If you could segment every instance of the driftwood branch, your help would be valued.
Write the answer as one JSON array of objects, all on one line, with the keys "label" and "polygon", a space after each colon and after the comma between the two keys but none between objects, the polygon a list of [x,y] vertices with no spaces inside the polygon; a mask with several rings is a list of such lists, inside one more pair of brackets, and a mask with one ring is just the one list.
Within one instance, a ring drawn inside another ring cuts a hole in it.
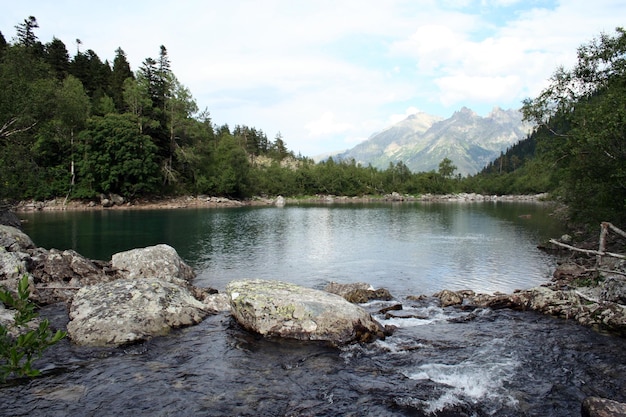
[{"label": "driftwood branch", "polygon": [[590,255],[603,256],[608,256],[617,258],[622,259],[626,259],[626,255],[619,254],[608,252],[602,252],[595,250],[581,249],[558,241],[554,239],[550,239],[550,243],[563,247],[570,250],[585,253]]},{"label": "driftwood branch", "polygon": [[590,269],[585,269],[585,272],[601,272],[620,275],[626,276],[626,272],[611,270],[599,268],[594,268]]},{"label": "driftwood branch", "polygon": [[613,231],[613,232],[618,234],[626,238],[626,232],[624,231],[623,231],[612,224],[608,222],[603,222],[602,225],[603,227],[607,227]]},{"label": "driftwood branch", "polygon": [[550,243],[574,251],[596,256],[596,263],[595,268],[585,270],[587,271],[594,271],[597,279],[599,273],[602,272],[622,275],[626,276],[626,273],[619,271],[607,270],[601,268],[602,262],[602,257],[607,256],[626,260],[626,255],[609,252],[606,252],[606,240],[609,230],[613,231],[621,236],[626,237],[626,233],[609,222],[602,222],[598,246],[598,250],[581,249],[558,241],[554,239],[550,239]]}]

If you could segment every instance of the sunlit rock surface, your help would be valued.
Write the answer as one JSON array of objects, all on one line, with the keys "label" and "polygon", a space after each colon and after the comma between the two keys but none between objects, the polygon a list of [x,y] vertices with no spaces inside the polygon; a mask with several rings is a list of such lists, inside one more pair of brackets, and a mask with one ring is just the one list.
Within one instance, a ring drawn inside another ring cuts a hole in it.
[{"label": "sunlit rock surface", "polygon": [[126,278],[132,279],[140,277],[160,278],[183,286],[195,277],[194,270],[180,258],[175,249],[168,245],[164,244],[159,245],[136,249],[114,254],[111,261],[112,267],[118,269],[120,274]]},{"label": "sunlit rock surface", "polygon": [[338,344],[343,344],[359,341],[371,341],[383,336],[382,327],[365,310],[337,295],[280,281],[256,280],[241,280],[229,283],[226,288],[234,318],[245,328],[265,336],[283,337],[304,340],[314,340],[327,341]]},{"label": "sunlit rock surface", "polygon": [[77,292],[72,301],[69,315],[70,321],[67,327],[68,333],[73,342],[81,345],[102,346],[117,346],[166,334],[173,328],[199,323],[210,312],[205,305],[199,301],[185,288],[157,278],[138,278],[136,279],[126,279],[84,287]]}]

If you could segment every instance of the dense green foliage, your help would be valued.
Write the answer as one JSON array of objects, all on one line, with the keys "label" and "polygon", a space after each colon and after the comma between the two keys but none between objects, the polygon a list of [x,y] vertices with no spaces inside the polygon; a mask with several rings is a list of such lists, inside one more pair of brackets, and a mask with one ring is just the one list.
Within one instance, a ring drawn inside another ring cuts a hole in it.
[{"label": "dense green foliage", "polygon": [[[27,330],[26,326],[37,317],[34,304],[29,299],[28,278],[26,274],[18,283],[18,297],[14,298],[9,291],[0,290],[0,301],[8,307],[16,310],[13,324],[7,327],[0,325],[0,382],[4,381],[11,376],[38,376],[40,371],[32,367],[33,361],[40,357],[47,348],[55,344],[66,336],[65,332],[59,330],[52,334],[48,320],[43,319],[35,329]],[[19,334],[15,336],[11,335],[11,331]]]},{"label": "dense green foliage", "polygon": [[550,167],[549,180],[570,206],[573,219],[584,223],[606,221],[622,224],[626,221],[626,31],[618,27],[615,37],[604,34],[578,49],[578,60],[576,66],[569,70],[559,68],[552,77],[550,84],[537,98],[525,101],[523,110],[526,118],[538,123],[537,138],[540,149],[538,153],[545,167]]},{"label": "dense green foliage", "polygon": [[167,49],[161,45],[157,58],[146,58],[138,70],[133,72],[121,47],[116,50],[113,65],[101,60],[93,50],[80,51],[80,40],[73,58],[59,38],[43,45],[36,36],[37,20],[33,16],[16,26],[16,37],[8,43],[0,32],[0,199],[93,198],[102,193],[117,193],[129,198],[142,195],[202,194],[243,198],[255,195],[283,195],[288,196],[326,194],[353,196],[396,192],[404,194],[471,192],[486,194],[523,194],[549,192],[569,203],[574,218],[595,221],[599,219],[623,223],[625,198],[624,135],[626,122],[625,33],[619,28],[615,37],[604,35],[579,49],[579,64],[571,70],[558,69],[546,91],[524,103],[525,118],[538,124],[532,136],[510,148],[478,174],[465,178],[456,175],[454,161],[444,157],[437,171],[412,173],[401,160],[382,170],[350,161],[329,159],[318,163],[289,151],[280,132],[271,142],[263,131],[243,125],[213,125],[208,111],[199,109],[190,91],[179,82],[171,70]]},{"label": "dense green foliage", "polygon": [[447,192],[456,190],[460,183],[453,175],[456,168],[449,159],[438,172],[412,174],[401,161],[383,171],[358,165],[353,161],[327,161],[316,164],[310,159],[291,153],[280,133],[271,142],[263,131],[247,126],[216,126],[211,122],[208,111],[200,111],[189,90],[179,82],[172,72],[166,47],[160,46],[158,58],[146,58],[139,69],[133,74],[123,49],[117,48],[112,66],[91,50],[81,52],[79,39],[76,54],[71,58],[64,43],[56,38],[43,45],[34,32],[38,26],[35,17],[30,17],[17,27],[17,36],[12,43],[0,42],[0,199],[43,199],[62,196],[70,198],[92,198],[101,193],[117,193],[129,198],[137,195],[206,194],[242,198],[254,195],[297,195],[330,194],[355,195],[397,192],[406,193]]}]

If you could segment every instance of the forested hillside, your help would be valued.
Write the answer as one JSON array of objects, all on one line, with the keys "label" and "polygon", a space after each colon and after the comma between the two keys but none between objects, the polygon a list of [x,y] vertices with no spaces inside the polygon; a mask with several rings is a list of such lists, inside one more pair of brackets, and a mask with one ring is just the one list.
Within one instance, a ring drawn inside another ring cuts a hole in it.
[{"label": "forested hillside", "polygon": [[137,70],[131,68],[122,47],[117,48],[113,62],[102,61],[94,50],[82,51],[79,39],[72,57],[63,41],[55,38],[43,44],[36,35],[38,24],[33,16],[16,25],[15,35],[9,42],[0,31],[0,201],[53,198],[92,199],[102,193],[116,193],[128,198],[144,195],[208,194],[242,198],[256,195],[285,196],[328,194],[351,196],[397,192],[410,194],[464,192],[499,194],[551,192],[571,205],[574,217],[589,220],[625,221],[626,183],[625,153],[626,111],[626,36],[620,28],[615,37],[604,35],[579,49],[579,65],[572,70],[557,69],[549,87],[538,97],[524,103],[525,118],[538,126],[530,138],[509,149],[477,175],[461,178],[453,160],[444,156],[436,171],[413,173],[403,162],[391,162],[386,169],[363,166],[352,160],[314,162],[310,158],[292,153],[280,133],[271,141],[261,129],[240,124],[233,127],[213,124],[208,109],[199,109],[193,95],[174,75],[165,45],[158,48],[156,57],[145,58]]},{"label": "forested hillside", "polygon": [[486,167],[481,173],[466,180],[469,187],[494,192],[519,192],[545,190],[567,203],[571,217],[575,221],[597,225],[602,220],[624,225],[626,221],[626,31],[617,27],[615,35],[602,34],[588,43],[579,47],[577,64],[571,69],[558,68],[552,76],[548,87],[535,98],[525,100],[522,110],[526,120],[534,123],[536,127],[530,138],[519,143]]},{"label": "forested hillside", "polygon": [[101,193],[117,193],[129,198],[141,195],[204,194],[242,198],[254,195],[310,195],[319,193],[353,195],[398,191],[414,193],[452,191],[452,184],[435,172],[415,178],[401,162],[384,171],[360,166],[351,161],[336,163],[331,160],[316,165],[311,159],[293,154],[280,134],[270,141],[262,130],[242,124],[231,129],[228,125],[214,125],[207,109],[200,110],[191,93],[172,73],[167,47],[161,45],[156,58],[147,57],[138,70],[132,71],[122,47],[116,49],[113,64],[101,60],[94,50],[81,51],[78,39],[76,55],[71,57],[65,44],[57,38],[43,44],[36,35],[38,25],[35,17],[29,17],[16,26],[16,35],[11,43],[0,33],[0,199],[92,198]]}]

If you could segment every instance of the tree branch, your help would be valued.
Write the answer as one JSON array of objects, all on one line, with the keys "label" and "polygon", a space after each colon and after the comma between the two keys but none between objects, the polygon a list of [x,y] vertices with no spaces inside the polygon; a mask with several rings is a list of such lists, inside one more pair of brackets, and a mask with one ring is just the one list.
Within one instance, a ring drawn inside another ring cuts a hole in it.
[{"label": "tree branch", "polygon": [[8,137],[18,133],[24,132],[29,130],[36,125],[36,121],[32,125],[21,128],[10,129],[12,125],[16,123],[18,119],[16,118],[11,118],[5,123],[0,128],[0,138],[8,138]]}]

